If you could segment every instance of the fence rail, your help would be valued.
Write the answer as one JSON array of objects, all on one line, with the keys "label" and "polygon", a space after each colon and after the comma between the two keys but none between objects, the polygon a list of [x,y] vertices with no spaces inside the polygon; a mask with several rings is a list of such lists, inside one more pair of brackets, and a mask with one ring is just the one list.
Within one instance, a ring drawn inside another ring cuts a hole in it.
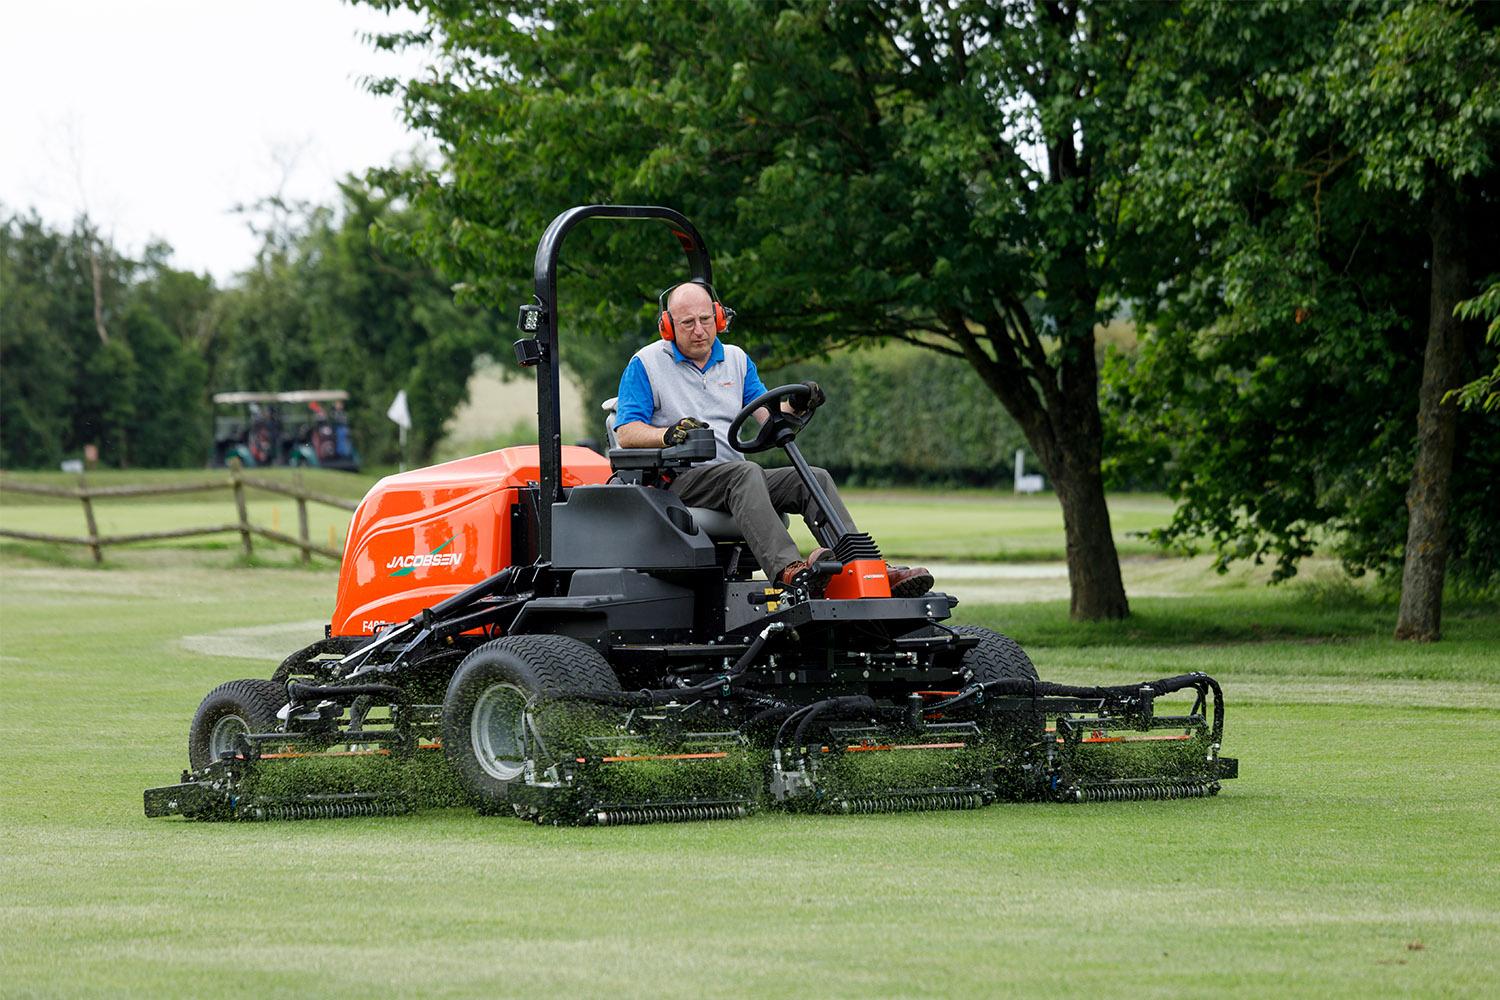
[{"label": "fence rail", "polygon": [[[330,546],[316,545],[310,538],[307,503],[316,503],[351,512],[358,508],[355,502],[304,488],[299,477],[291,486],[246,475],[237,460],[231,463],[228,477],[188,483],[156,485],[126,485],[91,487],[83,476],[75,488],[12,482],[0,476],[0,491],[78,500],[82,503],[87,535],[78,537],[0,528],[0,538],[86,546],[91,550],[95,563],[103,563],[103,548],[116,545],[230,533],[239,533],[243,554],[252,556],[254,536],[299,548],[302,563],[309,563],[314,553],[339,561],[343,554]],[[106,536],[99,533],[93,505],[98,499],[171,495],[229,489],[236,507],[236,521],[230,524]],[[252,489],[293,498],[297,503],[299,532],[296,537],[250,522],[245,490]]]}]

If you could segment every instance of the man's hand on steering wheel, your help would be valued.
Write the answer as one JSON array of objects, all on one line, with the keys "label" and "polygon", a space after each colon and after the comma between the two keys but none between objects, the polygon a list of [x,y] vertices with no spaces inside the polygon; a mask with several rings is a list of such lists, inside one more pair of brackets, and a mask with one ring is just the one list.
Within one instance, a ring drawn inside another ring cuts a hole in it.
[{"label": "man's hand on steering wheel", "polygon": [[[826,397],[816,383],[793,383],[770,390],[748,402],[734,419],[726,432],[732,447],[745,454],[760,452],[789,443],[810,421],[816,408],[826,401]],[[762,422],[758,431],[750,440],[742,440],[739,436],[741,428],[753,418]]]},{"label": "man's hand on steering wheel", "polygon": [[686,441],[689,430],[709,428],[709,424],[696,418],[690,417],[684,417],[666,429],[663,438],[664,446],[670,447],[682,444]]},{"label": "man's hand on steering wheel", "polygon": [[789,401],[793,408],[793,412],[803,415],[809,414],[827,402],[826,395],[816,381],[809,380],[802,384],[806,387],[806,394],[805,399],[799,399],[794,395]]}]

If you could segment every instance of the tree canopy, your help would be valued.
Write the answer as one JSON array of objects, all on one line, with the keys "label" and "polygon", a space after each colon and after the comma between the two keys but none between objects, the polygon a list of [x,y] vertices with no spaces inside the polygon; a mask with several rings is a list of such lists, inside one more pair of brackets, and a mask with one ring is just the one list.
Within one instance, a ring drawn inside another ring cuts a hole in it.
[{"label": "tree canopy", "polygon": [[[1440,414],[1428,412],[1424,374],[1432,377],[1430,326],[1459,344],[1456,362],[1481,360],[1477,332],[1446,329],[1458,298],[1477,293],[1476,277],[1497,266],[1500,94],[1493,70],[1500,48],[1493,14],[1481,5],[1380,3],[1333,6],[1186,4],[1137,93],[1160,107],[1140,168],[1132,225],[1162,251],[1136,284],[1141,316],[1151,328],[1132,372],[1115,383],[1133,401],[1131,433],[1167,470],[1182,504],[1164,536],[1174,541],[1209,540],[1222,559],[1273,557],[1283,579],[1319,544],[1330,544],[1353,570],[1395,571],[1407,562],[1409,492],[1420,476],[1421,434]],[[1444,528],[1462,572],[1485,579],[1495,573],[1499,428],[1494,420],[1449,406],[1450,446],[1451,523]],[[1436,282],[1459,258],[1468,274],[1454,283],[1459,295],[1437,296]],[[1432,218],[1445,199],[1454,208],[1440,238]],[[1461,381],[1449,370],[1432,400]]]},{"label": "tree canopy", "polygon": [[[416,178],[410,189],[432,223],[417,244],[484,302],[499,307],[520,300],[536,238],[552,215],[574,204],[650,202],[676,206],[699,224],[715,253],[720,290],[741,312],[740,338],[769,364],[867,338],[901,339],[970,364],[1022,428],[1063,502],[1075,614],[1115,618],[1127,610],[1102,489],[1095,325],[1111,313],[1118,270],[1135,246],[1118,239],[1126,176],[1145,128],[1127,97],[1139,41],[1157,29],[1160,7],[1082,3],[720,3],[582,4],[541,0],[475,8],[415,1],[374,6],[411,8],[425,17],[424,29],[379,38],[384,46],[431,44],[437,59],[420,79],[381,81],[376,89],[400,94],[408,120],[438,142],[442,162]],[[570,291],[599,308],[575,319],[575,331],[605,325],[638,344],[647,334],[656,291],[679,275],[664,248],[627,229],[613,229],[570,251]]]},{"label": "tree canopy", "polygon": [[96,444],[105,463],[168,466],[201,462],[207,433],[206,370],[198,343],[216,291],[210,279],[171,268],[167,247],[153,244],[139,261],[124,258],[83,218],[68,232],[55,231],[35,215],[9,214],[0,225],[0,416],[0,466],[54,465],[64,457],[77,456],[85,443]]}]

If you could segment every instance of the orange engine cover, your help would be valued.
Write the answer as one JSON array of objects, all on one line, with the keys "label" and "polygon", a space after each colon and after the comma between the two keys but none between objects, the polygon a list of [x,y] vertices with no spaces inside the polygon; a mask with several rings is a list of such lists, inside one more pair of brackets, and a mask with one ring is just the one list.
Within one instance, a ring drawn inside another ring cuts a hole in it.
[{"label": "orange engine cover", "polygon": [[[519,489],[540,478],[537,446],[517,446],[384,478],[371,489],[354,514],[346,542],[331,629],[332,636],[368,635],[387,625],[400,622],[511,565],[510,517]],[[584,447],[562,447],[563,486],[606,483],[612,473],[607,459]]]}]

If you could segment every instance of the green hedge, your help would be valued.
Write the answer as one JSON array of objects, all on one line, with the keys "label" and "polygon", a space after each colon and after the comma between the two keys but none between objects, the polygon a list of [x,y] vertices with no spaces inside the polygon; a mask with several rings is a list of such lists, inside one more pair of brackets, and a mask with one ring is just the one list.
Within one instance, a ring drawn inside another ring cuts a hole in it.
[{"label": "green hedge", "polygon": [[[808,461],[828,469],[843,483],[867,485],[961,484],[980,485],[1011,484],[1016,448],[1026,448],[1028,473],[1040,470],[1018,426],[967,363],[918,348],[898,345],[875,350],[845,352],[828,359],[761,371],[767,387],[814,379],[824,388],[829,401],[798,441]],[[770,461],[784,465],[784,457],[775,451]]]}]

